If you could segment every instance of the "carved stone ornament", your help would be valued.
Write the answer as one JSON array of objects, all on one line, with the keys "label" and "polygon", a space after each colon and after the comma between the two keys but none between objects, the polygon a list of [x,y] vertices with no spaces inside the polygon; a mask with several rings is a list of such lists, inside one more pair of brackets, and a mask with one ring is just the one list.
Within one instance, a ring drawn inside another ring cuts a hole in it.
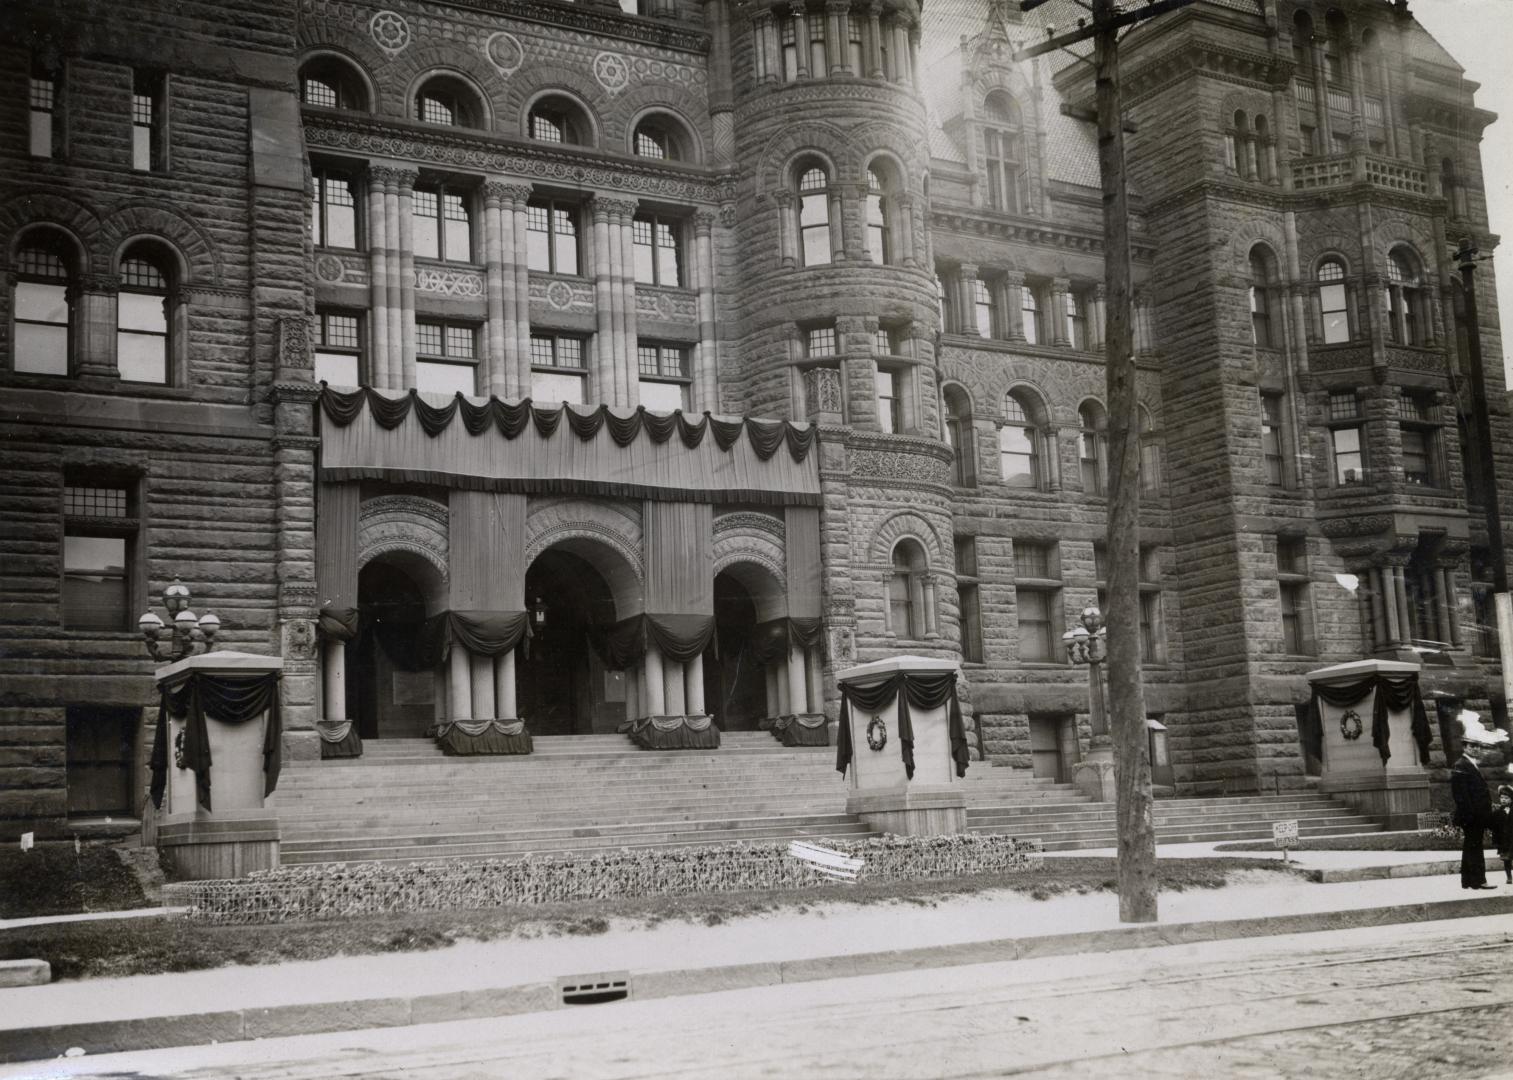
[{"label": "carved stone ornament", "polygon": [[572,306],[573,298],[573,290],[566,282],[554,281],[547,286],[546,293],[546,300],[555,310],[565,310]]},{"label": "carved stone ornament", "polygon": [[1383,533],[1393,528],[1394,520],[1391,515],[1369,515],[1357,517],[1345,517],[1326,520],[1320,524],[1320,530],[1327,537],[1335,538],[1355,536],[1370,536]]},{"label": "carved stone ornament", "polygon": [[599,52],[593,63],[593,72],[596,79],[609,94],[616,94],[627,86],[630,78],[629,66],[624,57],[617,53]]},{"label": "carved stone ornament", "polygon": [[320,280],[333,283],[342,281],[345,274],[344,262],[339,257],[332,255],[322,255],[316,260],[315,269],[316,275]]},{"label": "carved stone ornament", "polygon": [[808,370],[803,375],[806,397],[810,416],[822,413],[838,414],[842,412],[842,396],[839,370],[832,368],[821,367]]},{"label": "carved stone ornament", "polygon": [[315,623],[305,619],[290,619],[283,622],[282,626],[283,632],[282,655],[288,660],[314,660],[316,651],[316,638]]},{"label": "carved stone ornament", "polygon": [[492,65],[504,76],[512,75],[523,64],[524,50],[519,40],[509,33],[501,31],[490,36],[485,45],[485,55]]},{"label": "carved stone ornament", "polygon": [[376,12],[369,22],[369,29],[375,43],[383,52],[391,58],[395,57],[405,50],[411,42],[411,33],[408,23],[399,13],[388,10]]},{"label": "carved stone ornament", "polygon": [[417,290],[449,296],[468,298],[483,297],[485,290],[483,276],[475,272],[447,270],[429,267],[415,269],[415,283]]},{"label": "carved stone ornament", "polygon": [[855,660],[855,649],[854,632],[852,628],[847,626],[830,627],[829,635],[830,639],[830,655],[834,663],[838,666],[843,663],[849,663]]},{"label": "carved stone ornament", "polygon": [[303,316],[282,316],[278,319],[279,337],[279,365],[281,370],[307,370],[313,368],[309,320]]}]

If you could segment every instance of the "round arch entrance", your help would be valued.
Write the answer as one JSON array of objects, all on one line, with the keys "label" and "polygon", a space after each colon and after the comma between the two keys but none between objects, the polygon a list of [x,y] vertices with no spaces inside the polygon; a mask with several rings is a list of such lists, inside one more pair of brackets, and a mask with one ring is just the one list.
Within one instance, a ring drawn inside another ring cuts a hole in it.
[{"label": "round arch entrance", "polygon": [[534,622],[528,655],[520,658],[517,680],[519,711],[534,736],[615,733],[625,718],[626,673],[607,669],[589,641],[591,627],[608,625],[640,609],[640,585],[634,571],[619,553],[597,541],[575,538],[559,542],[540,554],[531,564],[525,576],[525,598]]},{"label": "round arch entrance", "polygon": [[348,670],[356,676],[346,680],[356,698],[354,715],[361,738],[415,738],[424,736],[437,719],[437,683],[434,665],[425,664],[418,648],[423,621],[438,607],[446,586],[438,570],[423,558],[407,551],[393,551],[376,556],[360,569],[358,581],[359,604],[364,614],[364,632],[349,647]]},{"label": "round arch entrance", "polygon": [[766,678],[764,668],[753,660],[752,637],[757,625],[785,614],[785,601],[782,587],[769,570],[752,562],[735,562],[717,574],[714,583],[714,609],[719,655],[705,658],[705,701],[717,724],[724,731],[757,730],[759,721],[772,715],[766,699]]}]

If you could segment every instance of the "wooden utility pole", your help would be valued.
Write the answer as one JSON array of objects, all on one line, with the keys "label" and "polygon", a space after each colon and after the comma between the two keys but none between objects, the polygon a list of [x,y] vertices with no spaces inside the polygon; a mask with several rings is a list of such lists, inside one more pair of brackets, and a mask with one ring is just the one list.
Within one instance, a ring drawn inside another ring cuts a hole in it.
[{"label": "wooden utility pole", "polygon": [[[1090,0],[1091,21],[1080,19],[1077,28],[1015,53],[1016,62],[1090,39],[1095,43],[1096,115],[1104,220],[1106,313],[1105,350],[1110,486],[1106,547],[1108,562],[1107,661],[1109,717],[1114,749],[1120,920],[1126,922],[1154,922],[1157,918],[1156,859],[1153,802],[1140,649],[1139,588],[1139,437],[1133,333],[1128,199],[1124,152],[1124,129],[1119,92],[1118,35],[1120,29],[1189,4],[1193,0],[1159,0],[1121,13],[1113,0]],[[1047,0],[1021,0],[1021,10],[1030,11]]]}]

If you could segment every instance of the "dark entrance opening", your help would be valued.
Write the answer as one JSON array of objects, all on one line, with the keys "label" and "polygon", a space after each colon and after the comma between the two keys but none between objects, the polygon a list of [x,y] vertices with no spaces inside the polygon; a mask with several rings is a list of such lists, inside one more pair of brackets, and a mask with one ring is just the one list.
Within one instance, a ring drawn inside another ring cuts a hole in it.
[{"label": "dark entrance opening", "polygon": [[519,658],[518,708],[534,736],[613,733],[624,718],[625,673],[608,671],[589,642],[589,628],[596,622],[605,625],[615,622],[617,609],[610,586],[588,559],[561,547],[553,547],[540,555],[525,574],[526,604],[545,615],[544,625],[538,625],[529,644],[529,655]]},{"label": "dark entrance opening", "polygon": [[422,666],[416,649],[426,610],[424,589],[401,563],[401,558],[385,556],[370,561],[359,573],[359,599],[365,628],[357,641],[348,646],[348,715],[355,718],[362,739],[423,737],[436,719],[436,677],[434,667]]},{"label": "dark entrance opening", "polygon": [[134,811],[133,772],[136,760],[136,733],[142,722],[142,708],[71,706],[66,709],[66,756],[67,812],[72,816],[115,814],[130,816]]},{"label": "dark entrance opening", "polygon": [[753,630],[758,621],[756,603],[747,587],[728,571],[716,575],[714,583],[714,610],[719,654],[717,659],[710,653],[705,658],[705,699],[718,727],[726,731],[756,730],[758,721],[766,715],[764,670],[754,660],[749,647]]}]

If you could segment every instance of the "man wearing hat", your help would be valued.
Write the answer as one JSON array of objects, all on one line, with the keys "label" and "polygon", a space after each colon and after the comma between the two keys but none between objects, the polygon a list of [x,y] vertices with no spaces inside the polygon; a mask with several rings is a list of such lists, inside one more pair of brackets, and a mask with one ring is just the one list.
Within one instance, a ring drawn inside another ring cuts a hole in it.
[{"label": "man wearing hat", "polygon": [[1455,806],[1452,822],[1463,829],[1463,845],[1461,865],[1461,886],[1466,889],[1490,889],[1496,887],[1487,883],[1483,843],[1485,830],[1490,820],[1492,810],[1489,788],[1480,771],[1478,761],[1490,748],[1490,741],[1481,736],[1476,729],[1467,729],[1462,742],[1462,753],[1451,768],[1450,776],[1451,790]]}]

